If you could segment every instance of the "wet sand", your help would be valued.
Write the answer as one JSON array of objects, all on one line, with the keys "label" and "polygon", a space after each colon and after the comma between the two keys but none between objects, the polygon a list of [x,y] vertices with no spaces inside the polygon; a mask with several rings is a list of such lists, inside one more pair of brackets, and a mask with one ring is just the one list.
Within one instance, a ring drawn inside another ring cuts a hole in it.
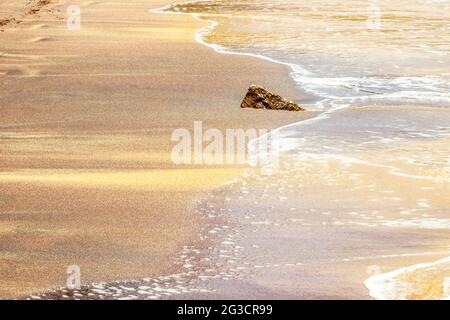
[{"label": "wet sand", "polygon": [[148,13],[149,9],[161,6],[168,2],[136,0],[132,1],[81,1],[82,29],[69,31],[66,27],[66,4],[62,1],[52,1],[36,14],[24,16],[22,11],[12,13],[22,21],[18,24],[9,24],[2,27],[0,63],[0,154],[0,260],[0,298],[17,297],[65,285],[67,265],[80,265],[83,283],[155,277],[176,272],[180,267],[177,259],[183,246],[195,243],[205,223],[193,209],[193,201],[240,174],[242,167],[175,167],[170,160],[172,130],[179,128],[192,129],[194,120],[202,120],[205,126],[216,128],[273,128],[312,116],[308,113],[270,112],[238,109],[248,86],[253,83],[263,84],[285,96],[298,100],[304,98],[289,79],[284,68],[255,58],[222,55],[196,43],[193,38],[194,31],[203,24],[189,17]]}]

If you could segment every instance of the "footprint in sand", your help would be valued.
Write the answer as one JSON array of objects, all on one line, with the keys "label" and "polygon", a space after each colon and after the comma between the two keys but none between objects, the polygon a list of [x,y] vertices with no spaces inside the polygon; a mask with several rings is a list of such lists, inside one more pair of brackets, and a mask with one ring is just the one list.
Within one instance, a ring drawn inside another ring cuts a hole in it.
[{"label": "footprint in sand", "polygon": [[99,1],[86,1],[88,2],[83,2],[83,6],[89,6],[99,4]]},{"label": "footprint in sand", "polygon": [[45,57],[41,55],[23,54],[19,54],[4,52],[5,51],[1,52],[0,53],[0,57],[1,57],[8,60],[9,63],[27,61],[38,61],[43,59]]},{"label": "footprint in sand", "polygon": [[32,42],[43,42],[54,41],[54,39],[50,37],[37,37],[29,41]]},{"label": "footprint in sand", "polygon": [[48,28],[47,24],[36,24],[29,28],[29,30],[36,30],[41,29]]},{"label": "footprint in sand", "polygon": [[4,65],[4,68],[0,68],[0,75],[3,76],[19,77],[36,76],[40,75],[40,71],[34,68],[30,68],[30,67],[18,64],[12,64],[8,65]]},{"label": "footprint in sand", "polygon": [[4,32],[6,27],[16,25],[21,23],[22,21],[15,18],[8,18],[6,19],[0,19],[0,32]]},{"label": "footprint in sand", "polygon": [[12,68],[7,70],[1,71],[2,74],[6,76],[22,76],[26,75],[27,71],[21,68]]}]

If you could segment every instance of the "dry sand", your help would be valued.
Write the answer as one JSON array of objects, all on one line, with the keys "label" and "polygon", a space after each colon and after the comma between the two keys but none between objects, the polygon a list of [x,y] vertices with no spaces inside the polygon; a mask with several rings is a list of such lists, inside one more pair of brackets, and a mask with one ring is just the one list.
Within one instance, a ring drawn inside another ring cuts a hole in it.
[{"label": "dry sand", "polygon": [[189,16],[148,13],[149,9],[164,5],[169,1],[140,0],[126,1],[77,1],[81,8],[81,30],[66,29],[66,1],[53,1],[32,14],[26,14],[39,0],[26,5],[24,1],[0,0],[0,18],[4,20],[15,18],[14,22],[2,23],[0,37],[0,280],[0,298],[16,297],[65,284],[67,265],[78,264],[81,268],[83,282],[131,279],[173,272],[178,266],[173,264],[173,257],[177,256],[181,247],[197,239],[200,220],[192,209],[194,199],[236,176],[242,169],[198,166],[178,168],[171,163],[169,155],[172,147],[170,136],[175,128],[192,128],[193,120],[202,120],[207,127],[223,128],[272,128],[311,116],[307,113],[275,112],[239,109],[240,102],[248,86],[253,83],[265,85],[287,97],[298,100],[303,98],[286,75],[284,68],[255,58],[221,55],[193,41],[194,30],[203,24]]}]

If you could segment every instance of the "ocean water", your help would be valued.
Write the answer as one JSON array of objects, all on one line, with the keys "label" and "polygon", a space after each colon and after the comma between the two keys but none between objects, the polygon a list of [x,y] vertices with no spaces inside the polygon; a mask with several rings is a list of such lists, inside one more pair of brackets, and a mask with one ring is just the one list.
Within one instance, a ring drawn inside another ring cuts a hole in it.
[{"label": "ocean water", "polygon": [[450,2],[440,0],[406,0],[372,1],[354,0],[345,2],[332,0],[304,1],[293,0],[289,1],[233,1],[233,0],[189,2],[172,6],[168,10],[183,13],[190,13],[216,22],[209,28],[200,32],[204,41],[234,52],[252,53],[265,56],[287,64],[291,67],[291,74],[301,88],[324,98],[334,99],[333,103],[362,103],[373,102],[449,104],[450,80]]},{"label": "ocean water", "polygon": [[[198,41],[224,53],[249,54],[285,64],[299,88],[315,96],[314,101],[305,105],[306,109],[323,111],[318,117],[279,128],[279,143],[284,167],[280,169],[286,179],[298,172],[299,183],[295,186],[285,183],[287,188],[303,188],[303,203],[314,202],[314,208],[304,208],[304,212],[310,209],[325,214],[322,223],[329,223],[329,214],[336,218],[332,223],[341,226],[357,226],[361,228],[380,228],[394,234],[413,230],[446,233],[450,240],[450,204],[446,195],[450,194],[450,1],[444,0],[335,1],[265,0],[213,0],[189,2],[167,6],[159,11],[192,15],[209,22],[208,27],[197,31]],[[448,281],[450,274],[447,258],[436,262],[403,268],[368,279],[365,284],[374,298],[448,298]],[[318,196],[316,190],[301,180],[315,179],[325,186],[338,186],[343,189],[338,198]],[[349,201],[356,193],[361,195],[361,201]],[[396,255],[391,250],[385,256]],[[255,140],[250,148],[258,147]]]}]

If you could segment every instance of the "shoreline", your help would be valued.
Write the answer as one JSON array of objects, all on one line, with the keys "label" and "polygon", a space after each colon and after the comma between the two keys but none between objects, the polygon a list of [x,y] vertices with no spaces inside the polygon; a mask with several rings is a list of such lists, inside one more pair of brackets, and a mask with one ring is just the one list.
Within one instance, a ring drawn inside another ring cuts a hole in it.
[{"label": "shoreline", "polygon": [[[373,297],[371,298],[381,297],[380,288],[372,288],[367,284],[374,283],[379,279],[383,280],[387,278],[391,275],[397,275],[412,269],[420,268],[424,266],[439,264],[442,261],[446,262],[448,257],[442,259],[435,262],[430,262],[426,263],[423,257],[430,254],[427,252],[422,254],[419,253],[400,255],[404,257],[409,256],[418,256],[423,258],[417,259],[420,263],[416,265],[411,265],[411,261],[405,259],[404,265],[401,263],[396,266],[398,269],[378,276],[368,277],[360,283],[365,285],[369,291],[366,295]],[[209,32],[219,24],[218,22],[212,19],[202,19],[208,21],[209,21],[209,26],[199,30],[196,38],[198,42],[218,52],[225,54],[249,56],[255,57],[288,67],[291,65],[269,58],[265,56],[252,53],[230,51],[230,50],[217,44],[206,43],[201,37],[208,32]],[[353,107],[349,105],[342,108],[334,108],[334,109],[319,113],[319,115],[310,119],[294,123],[288,124],[276,129],[281,130],[286,129],[310,122],[320,120],[321,116],[326,118],[329,113],[345,108],[353,110],[358,107]],[[400,171],[396,172],[397,168],[393,167],[391,174],[401,177],[412,178],[420,180],[424,178],[423,176],[417,176],[405,174]],[[163,13],[173,14],[190,15],[200,19],[203,14],[194,13],[172,12],[165,12]],[[408,110],[416,108],[422,108],[420,104],[410,106],[403,106]],[[449,252],[447,251],[440,253],[436,251],[435,258],[439,258],[441,254],[446,256]],[[159,11],[164,10],[174,5],[169,5],[157,10]],[[368,105],[359,108],[369,108],[372,106]],[[378,291],[374,294],[372,294],[372,290]],[[198,1],[190,1],[187,3],[193,3]],[[386,107],[390,108],[390,104],[386,104]],[[360,297],[367,296],[362,293]],[[390,295],[388,291],[385,295]],[[438,283],[436,287],[440,287]],[[433,108],[432,106],[427,109]]]},{"label": "shoreline", "polygon": [[[368,106],[321,112],[289,113],[239,109],[239,104],[249,84],[258,81],[284,96],[304,101],[309,99],[290,76],[286,65],[258,55],[223,51],[198,39],[211,25],[197,21],[194,14],[152,13],[148,6],[162,3],[137,0],[130,3],[109,2],[106,14],[102,1],[82,7],[87,17],[80,32],[68,34],[56,23],[25,22],[25,27],[0,34],[11,46],[0,69],[6,80],[0,86],[7,94],[0,102],[6,113],[1,122],[0,152],[6,155],[0,162],[0,190],[7,200],[0,203],[0,242],[5,248],[0,257],[6,267],[0,271],[4,279],[15,279],[0,288],[0,299],[10,292],[29,290],[20,281],[40,284],[41,288],[57,288],[66,278],[64,266],[82,261],[83,284],[94,284],[79,291],[56,290],[44,291],[44,298],[73,298],[116,299],[129,298],[310,299],[369,299],[368,283],[390,281],[389,277],[407,269],[404,279],[419,277],[417,287],[429,285],[429,276],[416,271],[417,262],[426,267],[447,261],[449,247],[447,228],[445,193],[439,181],[425,181],[421,175],[403,174],[412,168],[395,160],[399,155],[387,147],[351,153],[350,161],[334,157],[285,156],[279,171],[268,177],[248,167],[200,166],[176,167],[170,160],[170,133],[179,128],[191,128],[193,121],[202,120],[209,126],[221,130],[238,126],[285,130],[305,125],[306,130],[296,135],[315,132],[309,125],[333,112],[339,123],[359,129],[358,123],[391,121],[393,108],[383,107],[384,113],[372,113],[381,109]],[[416,139],[412,145],[401,145],[404,158],[419,150],[445,150],[448,140],[433,142]],[[423,297],[437,297],[441,289],[439,274]],[[405,106],[401,117],[424,115],[426,108]],[[15,91],[29,87],[42,90],[23,97]],[[347,138],[338,129],[334,135],[318,131],[331,139]],[[430,206],[434,208],[432,219],[426,218]],[[411,177],[419,178],[411,189]],[[25,100],[15,109],[10,105]],[[142,279],[133,281],[116,281],[120,279]],[[30,273],[41,277],[28,279]]]},{"label": "shoreline", "polygon": [[[200,25],[190,17],[161,16],[147,12],[150,7],[160,7],[166,1],[136,1],[123,3],[112,2],[105,13],[102,1],[82,5],[82,30],[73,32],[64,31],[65,20],[58,20],[45,10],[34,20],[28,20],[0,34],[2,41],[8,45],[0,71],[4,80],[0,86],[8,94],[1,98],[0,105],[3,109],[1,151],[3,156],[0,166],[3,173],[16,172],[15,179],[7,181],[0,178],[0,189],[5,200],[0,204],[3,253],[1,257],[3,282],[0,292],[0,298],[25,296],[65,284],[67,265],[80,264],[83,284],[121,279],[138,279],[176,272],[179,267],[173,265],[183,245],[190,244],[198,238],[199,222],[192,208],[192,201],[237,176],[242,168],[192,167],[196,181],[170,163],[170,132],[176,128],[191,128],[194,120],[204,120],[208,127],[223,128],[245,127],[270,129],[308,117],[315,113],[292,114],[239,109],[239,103],[251,82],[263,83],[285,96],[302,99],[283,68],[250,57],[224,56],[195,42],[192,36]],[[125,182],[119,171],[147,170],[148,174],[140,176],[141,182]],[[177,178],[192,182],[184,188],[177,188]],[[65,10],[64,5],[52,1],[51,9]],[[30,86],[36,89],[24,97],[19,92]],[[57,173],[71,172],[74,181],[67,180]],[[140,49],[131,53],[125,49],[128,45]],[[87,172],[102,172],[102,176],[90,176]],[[125,16],[135,16],[134,21],[128,21]],[[161,188],[161,178],[167,183]],[[14,108],[14,101],[22,102]]]},{"label": "shoreline", "polygon": [[[161,14],[178,15],[185,15],[192,16],[194,19],[207,22],[206,26],[200,28],[195,31],[194,37],[197,42],[213,50],[218,53],[228,55],[232,55],[255,58],[275,64],[285,66],[287,75],[295,85],[296,89],[303,95],[302,101],[315,100],[320,98],[308,93],[296,84],[294,79],[291,75],[298,65],[293,64],[274,59],[264,55],[250,52],[239,52],[233,51],[219,44],[211,43],[206,42],[203,38],[204,35],[212,31],[215,27],[219,25],[219,22],[211,19],[203,19],[200,14],[169,11],[164,11],[172,7],[181,4],[185,4],[198,2],[200,0],[191,0],[193,1],[171,3],[155,9],[151,9],[150,12]],[[322,111],[316,111],[314,112],[322,113]]]}]

